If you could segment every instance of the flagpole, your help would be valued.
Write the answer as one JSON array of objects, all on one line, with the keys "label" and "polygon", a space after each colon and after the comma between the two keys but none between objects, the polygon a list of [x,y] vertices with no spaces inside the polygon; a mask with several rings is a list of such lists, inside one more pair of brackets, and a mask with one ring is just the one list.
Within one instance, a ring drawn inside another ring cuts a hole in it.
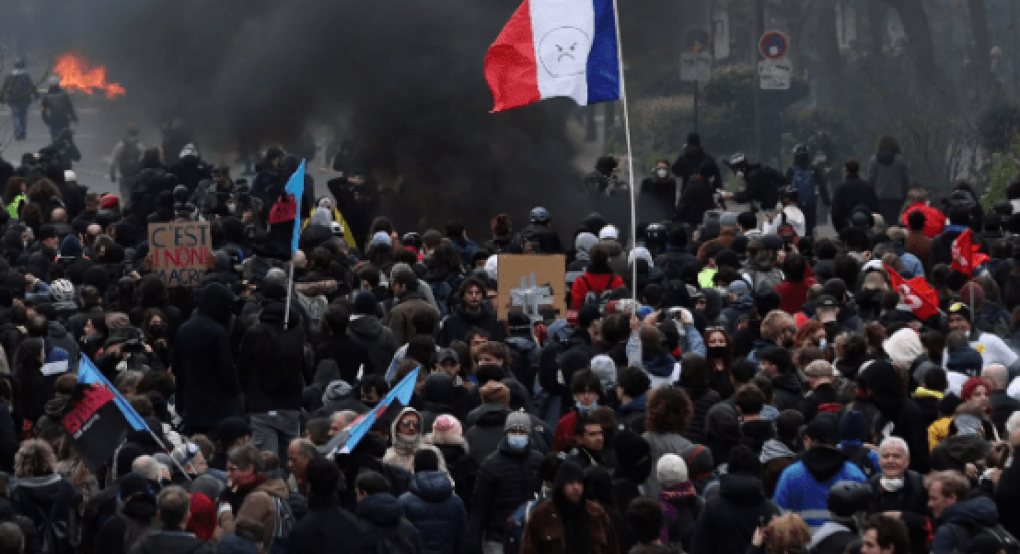
[{"label": "flagpole", "polygon": [[293,250],[289,271],[289,277],[288,282],[285,315],[283,326],[284,331],[288,329],[289,315],[290,310],[294,275],[295,253]]},{"label": "flagpole", "polygon": [[[627,100],[622,51],[622,43],[617,0],[610,0],[613,5],[619,67],[621,97],[625,130],[625,138],[627,150],[631,218],[630,233],[632,245],[632,250],[637,247],[636,240],[636,214],[633,160],[629,122],[629,113]],[[636,259],[632,262],[632,281],[631,286],[632,298],[636,303],[637,297],[637,268]]]}]

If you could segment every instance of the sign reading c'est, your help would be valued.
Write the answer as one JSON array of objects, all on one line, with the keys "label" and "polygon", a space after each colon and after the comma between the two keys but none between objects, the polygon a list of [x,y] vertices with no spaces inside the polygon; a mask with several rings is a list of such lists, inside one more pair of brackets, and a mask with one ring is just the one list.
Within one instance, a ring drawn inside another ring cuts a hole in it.
[{"label": "sign reading c'est", "polygon": [[150,223],[148,229],[149,259],[151,270],[162,278],[165,285],[172,287],[182,287],[201,286],[209,261],[212,256],[210,230],[209,222],[172,222],[170,223]]}]

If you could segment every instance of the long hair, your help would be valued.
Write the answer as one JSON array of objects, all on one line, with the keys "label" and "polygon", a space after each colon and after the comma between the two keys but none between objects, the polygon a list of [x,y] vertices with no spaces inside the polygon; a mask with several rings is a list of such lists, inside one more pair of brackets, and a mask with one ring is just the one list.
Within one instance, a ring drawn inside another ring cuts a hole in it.
[{"label": "long hair", "polygon": [[51,181],[47,179],[41,179],[35,183],[28,189],[26,194],[29,199],[33,201],[40,201],[55,197],[62,200],[62,194],[58,187]]},{"label": "long hair", "polygon": [[18,176],[14,176],[9,179],[4,190],[3,203],[6,206],[10,205],[13,200],[22,193],[22,188],[25,184],[25,178]]},{"label": "long hair", "polygon": [[56,463],[56,457],[50,445],[45,441],[38,439],[30,439],[22,443],[15,456],[14,467],[16,477],[22,478],[44,476],[53,473]]},{"label": "long hair", "polygon": [[693,411],[693,406],[689,397],[683,390],[666,387],[661,387],[651,391],[647,404],[646,428],[649,432],[659,434],[678,434],[684,430]]}]

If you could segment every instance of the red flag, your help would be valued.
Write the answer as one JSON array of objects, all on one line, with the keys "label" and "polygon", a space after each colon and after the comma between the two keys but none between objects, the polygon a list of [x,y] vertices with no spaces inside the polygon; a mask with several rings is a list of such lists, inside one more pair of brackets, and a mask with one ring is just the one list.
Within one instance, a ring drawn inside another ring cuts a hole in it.
[{"label": "red flag", "polygon": [[938,303],[938,294],[923,277],[914,277],[908,281],[903,279],[894,269],[886,265],[886,269],[889,274],[894,289],[901,294],[904,303],[911,307],[914,314],[923,321],[939,312]]},{"label": "red flag", "polygon": [[967,229],[956,238],[952,245],[952,264],[950,269],[964,273],[969,276],[973,276],[976,269],[986,262],[990,260],[990,256],[978,252],[981,246],[980,244],[973,244],[971,230]]}]

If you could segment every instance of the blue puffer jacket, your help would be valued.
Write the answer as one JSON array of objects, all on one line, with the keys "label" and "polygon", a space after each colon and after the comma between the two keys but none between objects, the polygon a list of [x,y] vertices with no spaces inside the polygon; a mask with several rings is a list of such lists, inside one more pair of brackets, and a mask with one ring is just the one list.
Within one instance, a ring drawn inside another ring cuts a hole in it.
[{"label": "blue puffer jacket", "polygon": [[461,499],[453,493],[453,486],[448,476],[439,471],[427,471],[416,474],[410,483],[409,491],[400,496],[399,501],[404,511],[405,518],[412,523],[421,535],[423,546],[422,554],[459,554],[467,551],[466,544],[468,525],[467,514]]}]

